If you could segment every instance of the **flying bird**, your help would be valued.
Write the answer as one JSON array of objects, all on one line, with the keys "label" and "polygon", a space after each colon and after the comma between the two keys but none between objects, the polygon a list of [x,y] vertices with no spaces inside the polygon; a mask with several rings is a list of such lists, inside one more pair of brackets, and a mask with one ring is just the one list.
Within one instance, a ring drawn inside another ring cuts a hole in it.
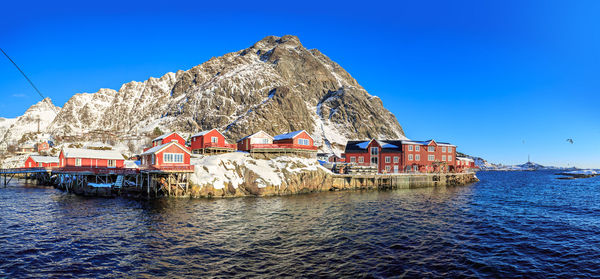
[{"label": "flying bird", "polygon": [[572,144],[574,143],[573,140],[574,139],[569,139],[571,138],[567,139],[566,140],[566,141]]}]

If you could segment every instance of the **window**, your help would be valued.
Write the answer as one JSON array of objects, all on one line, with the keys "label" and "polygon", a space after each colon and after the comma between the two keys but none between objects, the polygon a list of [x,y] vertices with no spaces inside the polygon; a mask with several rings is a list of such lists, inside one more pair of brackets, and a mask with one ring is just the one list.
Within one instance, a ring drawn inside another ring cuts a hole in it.
[{"label": "window", "polygon": [[300,138],[298,141],[298,144],[303,145],[310,145],[309,141],[308,139],[304,139]]},{"label": "window", "polygon": [[385,170],[387,174],[388,173],[391,171],[391,166],[387,165],[389,166],[385,166]]},{"label": "window", "polygon": [[433,155],[428,155],[428,161],[434,161],[435,160],[435,156]]},{"label": "window", "polygon": [[418,171],[418,166],[414,165],[416,166],[413,166],[413,170],[416,171]]},{"label": "window", "polygon": [[394,165],[394,173],[398,173],[398,166],[396,165]]},{"label": "window", "polygon": [[446,153],[444,152],[446,152],[446,147],[442,147],[442,152]]},{"label": "window", "polygon": [[446,155],[442,155],[442,161],[446,161]]},{"label": "window", "polygon": [[385,159],[385,163],[391,163],[391,157],[390,156],[386,156]]},{"label": "window", "polygon": [[76,158],[75,165],[77,166],[81,166],[81,159],[80,158]]},{"label": "window", "polygon": [[371,147],[371,155],[378,155],[378,148],[376,147]]},{"label": "window", "polygon": [[413,151],[413,146],[411,145],[408,146],[408,151]]},{"label": "window", "polygon": [[399,161],[399,157],[398,156],[394,156],[394,163],[398,163]]},{"label": "window", "polygon": [[447,161],[450,162],[452,161],[452,156],[450,155],[447,156]]},{"label": "window", "polygon": [[356,162],[356,158],[354,157],[350,157],[350,161],[351,163],[355,163]]},{"label": "window", "polygon": [[214,143],[218,143],[218,137],[211,137],[211,142]]},{"label": "window", "polygon": [[434,152],[435,151],[435,147],[433,146],[428,146],[428,152]]},{"label": "window", "polygon": [[110,167],[116,167],[116,160],[108,160],[107,166]]},{"label": "window", "polygon": [[420,151],[420,146],[415,146],[415,151]]},{"label": "window", "polygon": [[448,147],[448,152],[452,152],[452,147]]},{"label": "window", "polygon": [[364,163],[364,157],[360,157],[358,158],[359,162],[360,163]]},{"label": "window", "polygon": [[263,138],[262,140],[261,138],[261,143],[264,144],[268,144],[269,143],[269,139],[265,138]]},{"label": "window", "polygon": [[409,154],[408,156],[408,160],[411,161],[413,160],[413,154]]},{"label": "window", "polygon": [[418,154],[416,155],[415,156],[415,161],[420,161],[420,155]]},{"label": "window", "polygon": [[179,153],[164,153],[163,156],[163,162],[166,163],[183,163],[183,154]]},{"label": "window", "polygon": [[42,163],[38,163],[38,167],[42,167],[43,166]]}]

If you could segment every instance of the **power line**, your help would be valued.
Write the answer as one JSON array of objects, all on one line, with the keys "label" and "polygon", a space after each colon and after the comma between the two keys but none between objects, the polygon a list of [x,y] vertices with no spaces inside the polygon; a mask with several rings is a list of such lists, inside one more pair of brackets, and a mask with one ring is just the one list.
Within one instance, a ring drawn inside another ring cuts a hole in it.
[{"label": "power line", "polygon": [[[29,78],[21,69],[10,57],[1,47],[0,50],[10,61],[19,71],[26,79],[35,90],[40,96],[43,99],[41,100],[45,100],[45,98],[41,92],[40,91]],[[58,115],[53,105],[51,107],[54,112]]]}]

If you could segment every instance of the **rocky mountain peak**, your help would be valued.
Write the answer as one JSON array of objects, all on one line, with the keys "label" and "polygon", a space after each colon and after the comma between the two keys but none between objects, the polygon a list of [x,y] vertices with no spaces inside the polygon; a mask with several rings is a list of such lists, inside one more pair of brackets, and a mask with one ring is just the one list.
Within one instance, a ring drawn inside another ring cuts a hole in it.
[{"label": "rocky mountain peak", "polygon": [[53,104],[50,98],[45,98],[27,109],[23,115],[15,119],[13,123],[5,130],[1,129],[2,133],[0,137],[5,144],[20,144],[28,140],[26,139],[35,138],[33,135],[41,134],[45,132],[61,109]]},{"label": "rocky mountain peak", "polygon": [[47,130],[56,135],[83,134],[87,131],[105,130],[120,135],[132,135],[152,131],[157,127],[164,131],[178,131],[188,135],[203,130],[218,128],[233,142],[249,134],[262,130],[273,135],[303,129],[311,133],[323,151],[340,150],[348,139],[359,139],[375,137],[385,139],[404,138],[404,132],[395,117],[384,108],[381,100],[372,96],[348,73],[339,65],[316,49],[307,50],[296,36],[286,35],[281,37],[268,36],[245,49],[213,58],[188,70],[180,70],[141,82],[134,81],[123,84],[119,90],[101,89],[95,93],[75,94],[63,107]]}]

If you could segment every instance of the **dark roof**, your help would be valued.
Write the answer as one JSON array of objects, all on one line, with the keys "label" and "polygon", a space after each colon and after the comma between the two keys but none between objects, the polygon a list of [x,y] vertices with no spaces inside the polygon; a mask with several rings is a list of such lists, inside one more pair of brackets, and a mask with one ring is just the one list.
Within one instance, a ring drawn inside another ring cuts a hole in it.
[{"label": "dark roof", "polygon": [[[345,153],[368,153],[367,146],[373,140],[361,140],[359,141],[348,141],[345,148]],[[382,151],[389,152],[401,152],[402,140],[376,140],[382,147]]]}]

